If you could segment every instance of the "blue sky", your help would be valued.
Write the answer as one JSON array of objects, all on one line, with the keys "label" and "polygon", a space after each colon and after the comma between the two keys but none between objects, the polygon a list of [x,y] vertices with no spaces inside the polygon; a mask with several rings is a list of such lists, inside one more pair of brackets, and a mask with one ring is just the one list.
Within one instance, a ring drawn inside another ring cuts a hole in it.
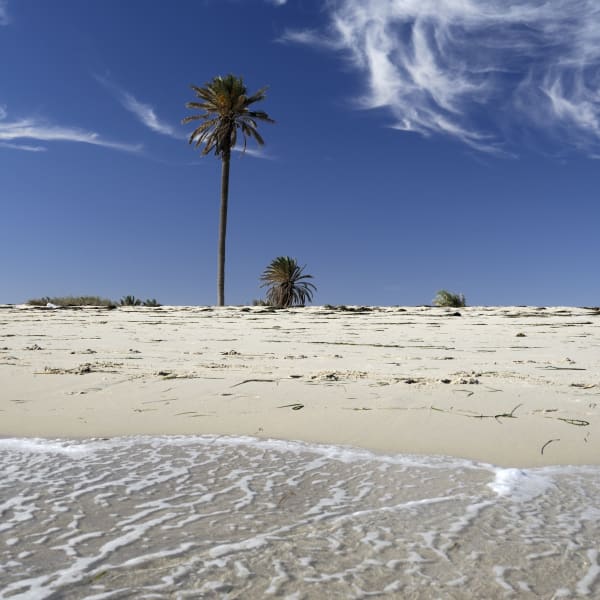
[{"label": "blue sky", "polygon": [[216,257],[220,164],[214,156],[202,157],[187,144],[186,102],[194,99],[190,84],[203,85],[217,75],[241,74],[251,93],[268,84],[267,100],[259,106],[278,122],[260,126],[267,145],[232,160],[225,302],[244,305],[263,295],[258,278],[271,259],[281,254],[296,257],[316,279],[315,303],[404,305],[427,304],[441,288],[464,293],[469,304],[600,305],[600,202],[600,4],[595,0],[185,0],[179,2],[131,0],[0,0],[0,253],[0,302],[13,303],[44,295],[93,294],[117,299],[126,294],[156,298],[166,304],[214,304],[216,300]]}]

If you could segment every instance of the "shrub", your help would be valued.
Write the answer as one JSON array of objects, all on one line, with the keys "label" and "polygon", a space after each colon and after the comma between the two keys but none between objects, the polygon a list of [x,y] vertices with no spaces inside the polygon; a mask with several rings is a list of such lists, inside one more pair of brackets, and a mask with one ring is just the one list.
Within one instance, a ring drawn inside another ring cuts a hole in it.
[{"label": "shrub", "polygon": [[143,302],[143,306],[148,307],[158,307],[163,306],[155,299],[148,299]]},{"label": "shrub", "polygon": [[433,301],[433,305],[441,307],[449,307],[458,308],[466,306],[466,297],[462,294],[455,294],[446,290],[440,290]]},{"label": "shrub", "polygon": [[120,305],[123,306],[139,306],[143,303],[142,302],[141,300],[132,295],[130,295],[123,297],[120,301]]},{"label": "shrub", "polygon": [[254,299],[252,302],[252,306],[270,306],[269,302],[267,300],[263,299]]},{"label": "shrub", "polygon": [[54,305],[63,307],[84,306],[105,306],[110,307],[116,304],[111,300],[95,296],[81,296],[77,297],[73,296],[59,297],[51,297],[47,296],[37,299],[32,299],[27,301],[27,304],[33,306],[45,306],[50,303]]}]

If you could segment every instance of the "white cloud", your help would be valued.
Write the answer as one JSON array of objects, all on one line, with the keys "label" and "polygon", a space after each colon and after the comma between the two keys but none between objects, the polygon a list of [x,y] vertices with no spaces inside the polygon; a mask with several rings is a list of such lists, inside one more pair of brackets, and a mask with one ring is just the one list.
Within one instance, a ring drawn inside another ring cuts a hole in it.
[{"label": "white cloud", "polygon": [[282,6],[286,4],[287,2],[287,0],[267,0],[267,2],[276,6]]},{"label": "white cloud", "polygon": [[121,101],[124,107],[131,112],[146,126],[157,133],[181,139],[183,137],[175,131],[173,127],[159,120],[151,106],[140,102],[129,93],[124,93]]},{"label": "white cloud", "polygon": [[239,153],[241,158],[245,155],[255,158],[267,160],[275,160],[274,157],[268,154],[260,146],[258,149],[254,148],[246,147],[244,150],[243,145],[238,145],[232,149]]},{"label": "white cloud", "polygon": [[477,149],[497,151],[500,144],[510,142],[516,126],[535,127],[565,143],[579,147],[600,146],[600,51],[600,1],[593,0],[338,0],[325,5],[329,15],[328,30],[288,31],[280,40],[334,49],[345,53],[364,78],[364,92],[356,102],[362,108],[386,108],[393,114],[396,128],[428,135],[441,134],[456,138]]},{"label": "white cloud", "polygon": [[[14,148],[16,144],[8,145],[8,143],[17,140],[62,141],[90,144],[127,152],[141,152],[142,146],[108,140],[96,133],[76,128],[50,124],[31,118],[27,118],[11,122],[4,120],[0,121],[0,140],[5,146]],[[21,146],[17,149],[33,151],[40,151],[45,148],[30,146]]]},{"label": "white cloud", "polygon": [[47,148],[42,146],[34,146],[18,144],[8,143],[4,142],[0,142],[0,147],[2,147],[24,151],[33,152],[43,152],[47,151]]},{"label": "white cloud", "polygon": [[124,90],[106,78],[95,75],[95,79],[113,93],[117,98],[124,108],[134,114],[139,121],[147,127],[157,133],[179,139],[184,139],[185,135],[180,134],[171,126],[158,118],[153,107],[138,100],[130,93]]},{"label": "white cloud", "polygon": [[8,7],[7,9],[8,1],[6,0],[0,0],[0,26],[4,25],[8,25],[10,23],[10,19],[8,13]]}]

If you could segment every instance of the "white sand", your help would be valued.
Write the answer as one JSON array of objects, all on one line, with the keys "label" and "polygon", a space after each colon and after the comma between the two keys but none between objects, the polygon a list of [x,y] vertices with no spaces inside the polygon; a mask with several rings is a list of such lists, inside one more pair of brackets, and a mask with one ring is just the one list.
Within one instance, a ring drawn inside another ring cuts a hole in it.
[{"label": "white sand", "polygon": [[139,434],[238,434],[357,446],[388,453],[440,454],[479,460],[503,466],[528,466],[552,464],[600,464],[600,312],[591,309],[563,308],[476,307],[456,310],[436,308],[376,308],[363,312],[333,311],[320,307],[272,312],[263,308],[222,308],[40,309],[0,306],[0,436],[73,437],[104,437]]}]

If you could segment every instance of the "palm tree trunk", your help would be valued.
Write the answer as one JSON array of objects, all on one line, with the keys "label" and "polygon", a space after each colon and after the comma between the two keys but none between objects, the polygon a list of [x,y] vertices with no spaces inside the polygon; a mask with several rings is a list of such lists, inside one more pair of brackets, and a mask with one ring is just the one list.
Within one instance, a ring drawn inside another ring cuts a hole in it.
[{"label": "palm tree trunk", "polygon": [[229,173],[230,167],[230,151],[222,153],[221,193],[220,218],[219,225],[218,248],[217,285],[217,302],[218,306],[224,306],[224,282],[226,243],[227,212],[228,208]]}]

